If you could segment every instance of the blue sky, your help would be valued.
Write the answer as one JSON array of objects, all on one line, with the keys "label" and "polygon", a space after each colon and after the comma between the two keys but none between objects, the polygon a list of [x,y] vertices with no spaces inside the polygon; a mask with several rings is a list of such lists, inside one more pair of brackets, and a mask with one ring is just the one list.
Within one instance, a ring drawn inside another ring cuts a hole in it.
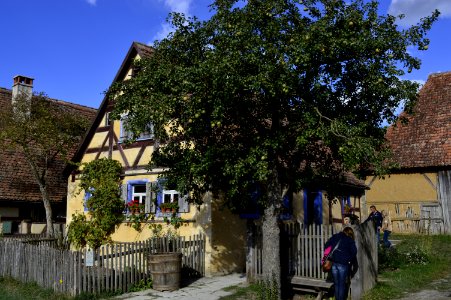
[{"label": "blue sky", "polygon": [[[208,17],[210,0],[20,0],[0,0],[0,87],[11,89],[12,77],[16,75],[23,75],[35,78],[34,90],[45,93],[54,98],[97,108],[103,98],[103,93],[111,83],[133,41],[150,43],[165,36],[170,31],[165,21],[169,11],[177,11],[204,19]],[[423,60],[422,69],[409,75],[405,78],[424,82],[429,74],[437,72],[451,71],[451,0],[380,0],[382,11],[394,14],[404,13],[406,17],[400,25],[405,26],[414,23],[421,17],[429,14],[434,8],[438,8],[443,14],[429,34],[431,41],[428,51],[417,52],[413,48],[411,51]]]}]

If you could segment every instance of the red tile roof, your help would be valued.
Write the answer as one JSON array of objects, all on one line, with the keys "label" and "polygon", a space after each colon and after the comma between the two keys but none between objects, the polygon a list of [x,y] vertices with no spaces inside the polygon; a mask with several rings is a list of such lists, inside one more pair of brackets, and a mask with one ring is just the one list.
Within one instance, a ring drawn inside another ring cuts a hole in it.
[{"label": "red tile roof", "polygon": [[[12,150],[0,149],[0,201],[41,201],[41,195],[39,187],[31,173],[30,168],[22,154]],[[66,164],[62,161],[58,161],[55,165],[49,172],[48,176],[49,190],[51,201],[65,201],[67,193],[67,179],[63,176],[62,172]],[[92,121],[95,115],[96,110],[92,108],[58,100],[50,99],[50,101],[54,101],[58,105],[64,105],[69,111],[86,118]],[[12,91],[4,88],[0,88],[0,105],[1,109],[7,109],[11,106]]]},{"label": "red tile roof", "polygon": [[399,163],[402,168],[423,168],[451,166],[451,72],[439,73],[430,75],[427,81],[420,91],[418,101],[415,107],[413,116],[408,116],[409,122],[406,124],[398,124],[389,128],[386,135],[394,154],[395,160]]}]

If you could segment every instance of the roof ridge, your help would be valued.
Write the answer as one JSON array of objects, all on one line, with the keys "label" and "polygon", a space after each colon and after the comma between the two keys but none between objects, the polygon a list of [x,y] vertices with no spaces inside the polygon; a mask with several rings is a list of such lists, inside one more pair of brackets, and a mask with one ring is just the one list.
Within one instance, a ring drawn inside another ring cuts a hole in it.
[{"label": "roof ridge", "polygon": [[[66,105],[71,106],[75,108],[77,107],[81,108],[85,108],[89,110],[93,110],[96,111],[97,109],[86,105],[80,104],[77,103],[64,100],[56,99],[57,98],[52,98],[45,94],[48,100],[56,102],[61,104],[62,105]],[[12,91],[13,90],[1,87],[0,86],[0,91],[3,91],[8,93],[12,93]]]}]

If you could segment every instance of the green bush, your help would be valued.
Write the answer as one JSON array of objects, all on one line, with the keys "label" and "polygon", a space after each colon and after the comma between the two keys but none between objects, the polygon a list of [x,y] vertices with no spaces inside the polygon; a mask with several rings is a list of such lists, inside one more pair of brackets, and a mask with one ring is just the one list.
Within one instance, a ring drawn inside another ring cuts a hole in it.
[{"label": "green bush", "polygon": [[389,270],[395,270],[399,268],[400,268],[404,261],[403,256],[397,249],[393,247],[389,248],[381,247],[383,248],[380,248],[378,253],[379,273]]},{"label": "green bush", "polygon": [[414,246],[406,248],[405,247],[400,249],[394,247],[388,248],[383,247],[379,249],[378,255],[379,269],[379,273],[386,271],[394,270],[398,269],[403,266],[410,265],[426,265],[430,261],[428,255],[424,249],[418,245],[414,245]]},{"label": "green bush", "polygon": [[428,255],[426,253],[423,249],[418,246],[414,246],[413,249],[408,252],[404,253],[404,259],[406,264],[411,264],[409,265],[416,264],[420,264],[425,265],[430,262],[429,261]]}]

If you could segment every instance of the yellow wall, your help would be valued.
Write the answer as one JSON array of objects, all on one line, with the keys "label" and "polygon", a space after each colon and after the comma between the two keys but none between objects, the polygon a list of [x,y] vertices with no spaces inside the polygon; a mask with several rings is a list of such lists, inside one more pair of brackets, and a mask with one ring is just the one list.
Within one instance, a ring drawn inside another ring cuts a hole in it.
[{"label": "yellow wall", "polygon": [[212,259],[212,267],[211,271],[213,275],[222,274],[227,274],[233,272],[245,272],[246,264],[246,220],[241,218],[237,215],[232,213],[227,209],[221,207],[221,203],[218,199],[212,202],[212,251],[211,255]]},{"label": "yellow wall", "polygon": [[386,210],[391,217],[393,224],[393,232],[413,232],[417,231],[421,221],[421,207],[425,204],[436,204],[438,200],[436,187],[437,185],[437,173],[413,173],[411,174],[392,174],[384,179],[372,177],[367,178],[366,183],[371,189],[365,192],[367,215],[370,205],[375,205],[379,211]]},{"label": "yellow wall", "polygon": [[[120,225],[112,236],[113,241],[127,242],[142,241],[147,239],[153,236],[152,231],[149,226],[151,223],[163,224],[163,231],[171,230],[180,236],[188,237],[197,234],[203,234],[206,239],[206,257],[205,262],[206,276],[211,276],[221,274],[227,274],[233,272],[241,272],[245,270],[246,223],[236,215],[231,214],[229,210],[223,210],[219,209],[218,200],[212,200],[210,194],[206,194],[204,198],[204,204],[198,207],[194,205],[190,205],[190,209],[188,213],[180,213],[180,217],[186,222],[176,230],[171,225],[167,225],[162,218],[156,218],[154,222],[150,221],[143,225],[143,229],[140,233],[134,229],[129,222],[125,222]],[[68,213],[67,224],[71,223],[72,213],[83,213],[83,204],[84,192],[79,193],[75,193],[78,180],[73,183],[69,179]],[[156,180],[156,175],[139,176],[140,179]],[[124,184],[129,180],[136,179],[136,176],[124,177]]]}]

